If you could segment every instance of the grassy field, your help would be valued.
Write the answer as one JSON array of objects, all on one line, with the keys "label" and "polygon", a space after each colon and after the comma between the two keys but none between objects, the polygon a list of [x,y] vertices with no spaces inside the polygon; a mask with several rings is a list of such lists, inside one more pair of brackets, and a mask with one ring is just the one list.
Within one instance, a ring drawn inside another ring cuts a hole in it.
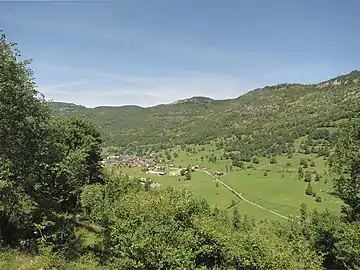
[{"label": "grassy field", "polygon": [[[295,216],[299,214],[300,205],[304,203],[311,209],[316,209],[320,211],[327,209],[333,212],[340,212],[341,202],[330,194],[332,187],[331,178],[326,172],[326,159],[318,158],[314,155],[295,154],[290,158],[283,156],[276,156],[277,164],[270,164],[270,158],[259,158],[259,163],[246,162],[243,169],[231,168],[231,160],[222,160],[223,150],[218,150],[212,145],[196,146],[194,152],[182,151],[179,147],[167,150],[173,158],[167,163],[172,163],[177,167],[185,167],[189,165],[198,165],[210,172],[221,171],[226,174],[220,177],[222,181],[240,193],[247,199],[277,213],[287,216]],[[151,176],[150,178],[164,186],[168,185],[180,188],[185,188],[192,191],[199,198],[204,198],[213,206],[226,209],[235,201],[240,211],[258,219],[278,219],[278,217],[270,213],[246,203],[240,200],[226,188],[220,184],[216,185],[215,180],[203,172],[197,171],[192,173],[192,179],[187,181],[182,176]],[[300,159],[307,159],[309,166],[303,171],[316,172],[320,174],[322,178],[319,182],[312,181],[311,184],[316,195],[321,197],[321,202],[316,202],[314,197],[305,194],[306,182],[298,179],[298,171]],[[124,172],[136,177],[150,177],[138,168],[123,168]],[[216,157],[215,163],[208,160],[211,156]],[[315,162],[315,166],[310,166],[311,161]],[[173,156],[176,152],[178,157]]]}]

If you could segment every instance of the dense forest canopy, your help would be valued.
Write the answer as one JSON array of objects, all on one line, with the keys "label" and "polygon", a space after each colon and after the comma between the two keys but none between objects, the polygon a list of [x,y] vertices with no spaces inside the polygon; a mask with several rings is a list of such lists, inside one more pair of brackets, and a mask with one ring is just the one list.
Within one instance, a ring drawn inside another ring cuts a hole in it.
[{"label": "dense forest canopy", "polygon": [[[29,61],[20,61],[16,45],[8,42],[3,33],[0,37],[0,238],[0,268],[8,269],[11,263],[29,259],[21,269],[281,269],[321,269],[325,266],[346,269],[360,269],[360,217],[359,213],[360,167],[360,122],[356,118],[342,125],[336,137],[320,128],[332,126],[337,121],[352,116],[358,107],[357,98],[358,84],[347,76],[337,78],[344,83],[336,87],[330,83],[316,86],[284,85],[257,90],[235,100],[218,102],[206,99],[206,104],[181,103],[144,109],[134,107],[122,108],[121,115],[117,109],[86,109],[72,106],[72,110],[76,115],[88,117],[90,121],[72,116],[53,117],[49,106],[36,90],[32,71],[27,66]],[[232,214],[212,207],[204,200],[197,199],[187,190],[161,189],[148,189],[132,178],[115,169],[103,168],[101,163],[102,133],[108,144],[126,145],[134,140],[141,144],[159,143],[158,135],[165,134],[161,139],[185,144],[220,137],[219,147],[227,148],[235,161],[244,160],[254,155],[273,155],[291,151],[294,138],[310,133],[305,149],[314,146],[314,141],[324,140],[321,147],[329,144],[335,148],[330,164],[336,176],[334,191],[345,204],[342,215],[336,216],[329,212],[311,212],[302,204],[298,219],[284,222],[254,221],[235,207]],[[110,126],[117,135],[109,134]],[[89,236],[96,240],[87,244]],[[356,72],[348,76],[358,76]],[[95,126],[100,123],[100,130]]]}]

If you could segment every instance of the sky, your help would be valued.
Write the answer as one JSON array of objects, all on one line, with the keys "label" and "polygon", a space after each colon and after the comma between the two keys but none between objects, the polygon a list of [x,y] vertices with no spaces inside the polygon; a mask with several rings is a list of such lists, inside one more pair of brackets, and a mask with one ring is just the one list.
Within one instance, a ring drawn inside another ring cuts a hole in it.
[{"label": "sky", "polygon": [[199,0],[116,0],[110,1],[0,1],[0,29],[4,30],[8,40],[18,42],[23,57],[34,59],[31,67],[34,71],[38,89],[47,99],[84,105],[88,107],[131,105],[150,106],[195,96],[205,96],[218,99],[234,98],[256,88],[283,83],[315,83],[359,69],[360,59],[360,37],[358,33],[360,24],[360,0],[340,0]]}]

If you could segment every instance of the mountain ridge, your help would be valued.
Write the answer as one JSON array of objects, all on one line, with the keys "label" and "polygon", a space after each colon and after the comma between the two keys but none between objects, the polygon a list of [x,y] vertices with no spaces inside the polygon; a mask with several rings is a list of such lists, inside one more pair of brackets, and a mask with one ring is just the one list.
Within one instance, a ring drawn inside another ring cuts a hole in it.
[{"label": "mountain ridge", "polygon": [[250,150],[263,156],[265,148],[274,148],[275,153],[284,152],[295,139],[306,134],[319,127],[331,127],[338,121],[354,116],[359,111],[360,97],[360,72],[355,71],[317,84],[281,84],[255,89],[236,98],[225,100],[215,100],[204,97],[196,97],[184,100],[178,103],[162,104],[151,107],[130,106],[85,108],[80,106],[75,109],[72,105],[69,109],[56,107],[54,113],[59,116],[70,115],[84,117],[90,120],[99,127],[105,139],[106,145],[113,145],[121,147],[136,147],[141,145],[156,144],[196,143],[205,142],[218,138],[236,138],[226,147],[235,151],[242,151],[242,144],[253,145],[255,141],[260,145]]},{"label": "mountain ridge", "polygon": [[216,99],[206,96],[192,96],[167,103],[150,106],[142,106],[134,104],[122,105],[111,106],[107,105],[101,105],[93,107],[87,107],[81,104],[75,104],[71,102],[53,101],[48,101],[51,103],[58,106],[60,105],[67,106],[77,106],[89,109],[106,108],[122,108],[129,107],[146,108],[150,108],[163,105],[171,105],[183,103],[207,103],[220,101],[225,101],[234,100],[238,99],[247,94],[254,91],[258,91],[264,89],[268,89],[275,88],[281,86],[294,86],[298,85],[305,86],[316,86],[320,87],[331,84],[338,85],[342,83],[347,84],[352,79],[355,83],[359,82],[360,78],[360,70],[353,70],[353,71],[334,77],[321,81],[317,83],[308,84],[298,83],[285,83],[269,85],[266,85],[263,87],[252,89],[234,98],[224,99]]}]

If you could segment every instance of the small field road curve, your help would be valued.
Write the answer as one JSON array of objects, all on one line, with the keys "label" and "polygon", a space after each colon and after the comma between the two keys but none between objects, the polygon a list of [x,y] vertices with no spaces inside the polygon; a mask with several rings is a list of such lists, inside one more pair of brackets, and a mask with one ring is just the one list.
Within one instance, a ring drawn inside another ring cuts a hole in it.
[{"label": "small field road curve", "polygon": [[220,183],[232,192],[232,193],[245,202],[250,204],[261,209],[269,212],[283,219],[285,219],[289,221],[293,221],[293,220],[272,210],[266,208],[251,201],[250,201],[242,196],[242,195],[225,183],[219,179],[217,178],[209,172],[205,170],[201,169],[197,170],[200,171],[201,171],[207,174],[211,177],[216,181]]}]

